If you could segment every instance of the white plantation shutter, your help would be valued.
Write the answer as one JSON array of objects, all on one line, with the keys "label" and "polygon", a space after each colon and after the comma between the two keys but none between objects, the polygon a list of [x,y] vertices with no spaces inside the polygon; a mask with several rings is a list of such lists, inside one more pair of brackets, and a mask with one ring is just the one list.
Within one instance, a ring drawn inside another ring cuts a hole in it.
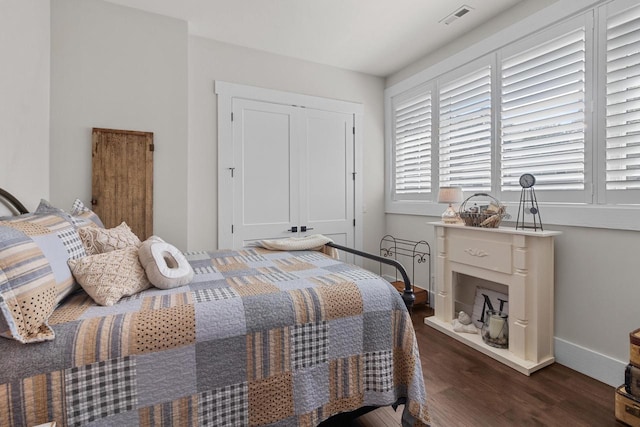
[{"label": "white plantation shutter", "polygon": [[538,202],[552,207],[553,221],[566,222],[574,208],[600,205],[598,209],[580,211],[580,222],[601,227],[603,212],[625,215],[619,224],[635,229],[639,226],[631,217],[640,204],[640,0],[611,0],[600,2],[530,33],[489,51],[462,64],[460,58],[451,58],[385,90],[385,112],[390,121],[385,143],[392,158],[384,164],[391,182],[385,195],[388,212],[435,215],[439,211],[434,196],[440,186],[460,186],[467,195],[477,192],[492,193],[503,202],[516,202],[521,192],[519,177],[526,172],[535,175]]},{"label": "white plantation shutter", "polygon": [[586,66],[585,29],[581,27],[503,59],[501,66],[501,144],[500,151],[501,173],[500,191],[520,191],[519,178],[523,173],[531,173],[536,176],[535,190],[561,190],[562,201],[570,201],[570,191],[581,191],[577,197],[584,197],[585,181],[585,70]]},{"label": "white plantation shutter", "polygon": [[485,66],[470,74],[442,85],[439,92],[439,186],[461,186],[465,192],[491,191],[491,127],[492,123],[491,96],[491,66]]},{"label": "white plantation shutter", "polygon": [[404,99],[397,100],[394,106],[394,175],[395,199],[405,199],[420,198],[420,196],[431,192],[432,188],[431,181],[431,145],[432,141],[431,94],[430,90],[422,90],[412,96]]},{"label": "white plantation shutter", "polygon": [[[606,190],[640,190],[640,6],[607,18],[606,50]],[[635,204],[640,201],[636,198]]]}]

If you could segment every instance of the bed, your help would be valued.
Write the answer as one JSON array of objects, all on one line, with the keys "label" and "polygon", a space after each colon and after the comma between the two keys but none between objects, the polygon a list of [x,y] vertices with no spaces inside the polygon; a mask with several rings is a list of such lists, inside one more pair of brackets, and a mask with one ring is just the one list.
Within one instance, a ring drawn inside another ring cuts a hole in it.
[{"label": "bed", "polygon": [[[6,318],[0,320],[0,396],[0,426],[31,426],[54,421],[60,426],[183,426],[315,426],[337,414],[356,413],[364,408],[403,404],[403,425],[423,426],[429,423],[421,363],[411,319],[402,298],[388,282],[367,270],[345,263],[317,251],[272,251],[257,247],[232,250],[189,252],[184,254],[196,274],[188,285],[170,289],[151,287],[108,306],[97,305],[88,294],[67,279],[55,284],[69,294],[55,299],[54,306],[28,344],[13,338],[6,317],[16,293],[8,272],[19,262],[5,255],[30,236],[13,223],[21,218],[30,221],[39,214],[25,214],[16,218],[0,218],[0,304]],[[86,225],[90,212],[74,216],[51,210],[48,225],[64,219],[76,228]]]}]

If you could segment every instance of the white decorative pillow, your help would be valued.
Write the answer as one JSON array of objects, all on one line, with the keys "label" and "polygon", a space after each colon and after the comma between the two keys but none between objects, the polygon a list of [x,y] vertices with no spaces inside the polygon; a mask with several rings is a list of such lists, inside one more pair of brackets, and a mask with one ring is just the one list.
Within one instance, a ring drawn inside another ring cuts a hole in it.
[{"label": "white decorative pillow", "polygon": [[109,306],[113,305],[123,297],[133,295],[151,286],[138,259],[138,249],[135,245],[124,249],[119,249],[100,254],[92,255],[80,259],[68,261],[74,276],[83,289],[100,305]]},{"label": "white decorative pillow", "polygon": [[191,282],[194,275],[194,271],[182,253],[175,247],[156,236],[152,236],[141,244],[138,253],[139,259],[145,271],[150,282],[155,286],[162,289],[169,289],[185,285]]},{"label": "white decorative pillow", "polygon": [[88,255],[92,255],[130,247],[132,246],[139,247],[141,243],[140,239],[134,234],[126,223],[124,221],[116,227],[110,229],[106,229],[95,227],[86,227],[78,229],[79,234]]}]

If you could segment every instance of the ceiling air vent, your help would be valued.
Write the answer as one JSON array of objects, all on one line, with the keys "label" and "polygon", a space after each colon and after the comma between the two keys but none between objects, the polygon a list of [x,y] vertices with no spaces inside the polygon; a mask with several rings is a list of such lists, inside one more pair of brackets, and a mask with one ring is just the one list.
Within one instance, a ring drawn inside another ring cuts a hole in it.
[{"label": "ceiling air vent", "polygon": [[439,21],[440,23],[444,23],[446,25],[450,25],[451,23],[467,14],[473,10],[470,6],[464,5],[455,10],[455,11]]}]

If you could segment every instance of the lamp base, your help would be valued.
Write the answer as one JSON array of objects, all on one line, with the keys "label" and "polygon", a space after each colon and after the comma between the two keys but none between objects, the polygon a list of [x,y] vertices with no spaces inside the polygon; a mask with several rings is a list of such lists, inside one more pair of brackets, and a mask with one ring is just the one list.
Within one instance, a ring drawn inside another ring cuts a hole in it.
[{"label": "lamp base", "polygon": [[443,222],[449,224],[454,224],[462,222],[458,214],[453,208],[450,204],[441,217]]},{"label": "lamp base", "polygon": [[443,223],[448,224],[462,224],[462,222],[460,218],[450,219],[444,219],[443,217],[442,221]]}]

